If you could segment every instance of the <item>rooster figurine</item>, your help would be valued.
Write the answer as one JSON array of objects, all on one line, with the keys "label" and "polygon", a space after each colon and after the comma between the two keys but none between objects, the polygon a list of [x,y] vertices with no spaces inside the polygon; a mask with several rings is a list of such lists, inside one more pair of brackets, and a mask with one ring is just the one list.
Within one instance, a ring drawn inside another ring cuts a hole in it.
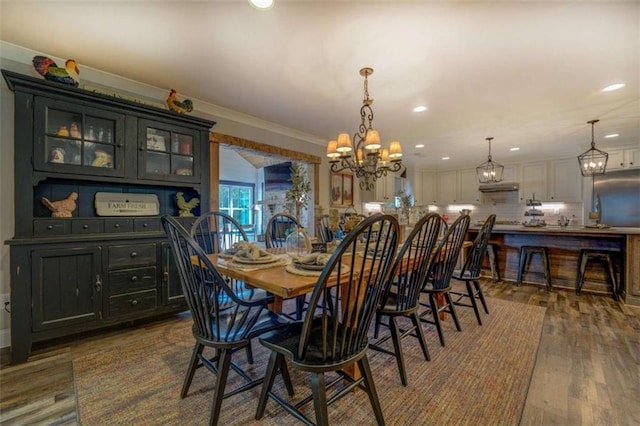
[{"label": "rooster figurine", "polygon": [[176,91],[172,88],[166,101],[167,105],[168,105],[169,109],[183,114],[183,113],[192,112],[193,110],[193,104],[190,99],[186,99],[182,101],[179,101],[176,96]]},{"label": "rooster figurine", "polygon": [[72,192],[64,199],[56,201],[51,201],[45,197],[41,198],[42,203],[52,212],[51,217],[54,218],[61,218],[72,217],[72,213],[76,208],[76,201],[79,195],[75,192]]},{"label": "rooster figurine", "polygon": [[38,55],[33,58],[33,65],[37,72],[43,76],[47,80],[78,87],[79,83],[79,70],[76,61],[72,59],[68,59],[65,63],[65,68],[58,67],[56,63],[50,58]]},{"label": "rooster figurine", "polygon": [[175,198],[176,196],[176,202],[179,209],[179,217],[194,217],[192,211],[195,207],[199,205],[200,201],[199,199],[195,197],[186,202],[183,192],[177,192]]}]

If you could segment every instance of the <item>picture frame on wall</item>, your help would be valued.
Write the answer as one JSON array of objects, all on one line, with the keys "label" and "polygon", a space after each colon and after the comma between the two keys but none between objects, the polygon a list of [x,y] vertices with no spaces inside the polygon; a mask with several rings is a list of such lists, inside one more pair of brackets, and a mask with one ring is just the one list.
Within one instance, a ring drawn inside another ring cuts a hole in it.
[{"label": "picture frame on wall", "polygon": [[333,207],[347,207],[353,205],[353,175],[349,173],[331,173],[330,192],[330,205]]}]

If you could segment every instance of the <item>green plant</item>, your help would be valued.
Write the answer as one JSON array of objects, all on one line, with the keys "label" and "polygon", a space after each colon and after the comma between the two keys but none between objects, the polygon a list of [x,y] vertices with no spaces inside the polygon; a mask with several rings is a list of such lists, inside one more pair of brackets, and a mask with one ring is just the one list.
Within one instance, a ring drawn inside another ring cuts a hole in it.
[{"label": "green plant", "polygon": [[290,169],[291,171],[291,178],[292,186],[286,192],[285,196],[287,201],[295,205],[296,213],[296,217],[300,220],[301,213],[303,208],[307,208],[311,192],[311,184],[307,177],[307,170],[298,163],[293,163]]}]

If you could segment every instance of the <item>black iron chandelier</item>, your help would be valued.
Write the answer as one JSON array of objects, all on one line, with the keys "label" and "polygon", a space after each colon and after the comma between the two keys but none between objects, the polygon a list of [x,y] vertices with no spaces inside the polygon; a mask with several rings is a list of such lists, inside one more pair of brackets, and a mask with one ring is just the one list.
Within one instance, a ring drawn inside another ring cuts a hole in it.
[{"label": "black iron chandelier", "polygon": [[388,172],[397,173],[403,169],[401,144],[397,141],[391,141],[388,149],[382,147],[379,132],[372,127],[373,113],[371,106],[373,102],[368,93],[368,76],[373,73],[373,68],[366,67],[360,70],[360,75],[364,77],[364,91],[363,104],[360,109],[361,121],[358,130],[353,136],[355,146],[354,150],[349,133],[339,133],[337,140],[328,141],[327,150],[327,155],[330,159],[331,172],[351,171],[360,181],[359,185],[362,190],[370,191],[374,189],[376,179],[386,176]]},{"label": "black iron chandelier", "polygon": [[497,163],[492,160],[491,151],[491,142],[494,137],[487,137],[486,139],[489,143],[489,147],[488,160],[477,167],[476,168],[476,172],[480,183],[494,183],[501,182],[503,179],[504,166]]},{"label": "black iron chandelier", "polygon": [[592,176],[605,173],[608,157],[608,153],[595,148],[594,133],[594,124],[600,121],[596,119],[587,122],[587,124],[591,124],[592,135],[591,148],[577,157],[580,165],[580,169],[583,176]]}]

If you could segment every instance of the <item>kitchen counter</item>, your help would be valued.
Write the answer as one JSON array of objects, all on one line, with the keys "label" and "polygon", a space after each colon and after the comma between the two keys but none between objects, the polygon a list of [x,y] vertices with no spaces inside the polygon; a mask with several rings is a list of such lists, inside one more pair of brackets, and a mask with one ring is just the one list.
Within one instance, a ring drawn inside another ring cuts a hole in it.
[{"label": "kitchen counter", "polygon": [[[625,303],[640,306],[640,227],[587,228],[580,226],[571,226],[564,228],[549,225],[542,227],[525,227],[521,225],[501,225],[494,226],[490,242],[495,246],[501,277],[516,282],[520,247],[524,245],[542,246],[547,247],[550,259],[551,279],[552,286],[556,288],[575,289],[578,271],[579,250],[584,248],[613,250],[621,252],[619,256],[614,256],[614,268],[619,286],[619,294]],[[601,262],[589,262],[583,286],[583,292],[610,294],[605,267]],[[540,256],[534,256],[528,268],[530,272],[524,275],[523,281],[531,284],[544,285]],[[474,238],[480,226],[474,225],[469,228],[469,239]]]}]

